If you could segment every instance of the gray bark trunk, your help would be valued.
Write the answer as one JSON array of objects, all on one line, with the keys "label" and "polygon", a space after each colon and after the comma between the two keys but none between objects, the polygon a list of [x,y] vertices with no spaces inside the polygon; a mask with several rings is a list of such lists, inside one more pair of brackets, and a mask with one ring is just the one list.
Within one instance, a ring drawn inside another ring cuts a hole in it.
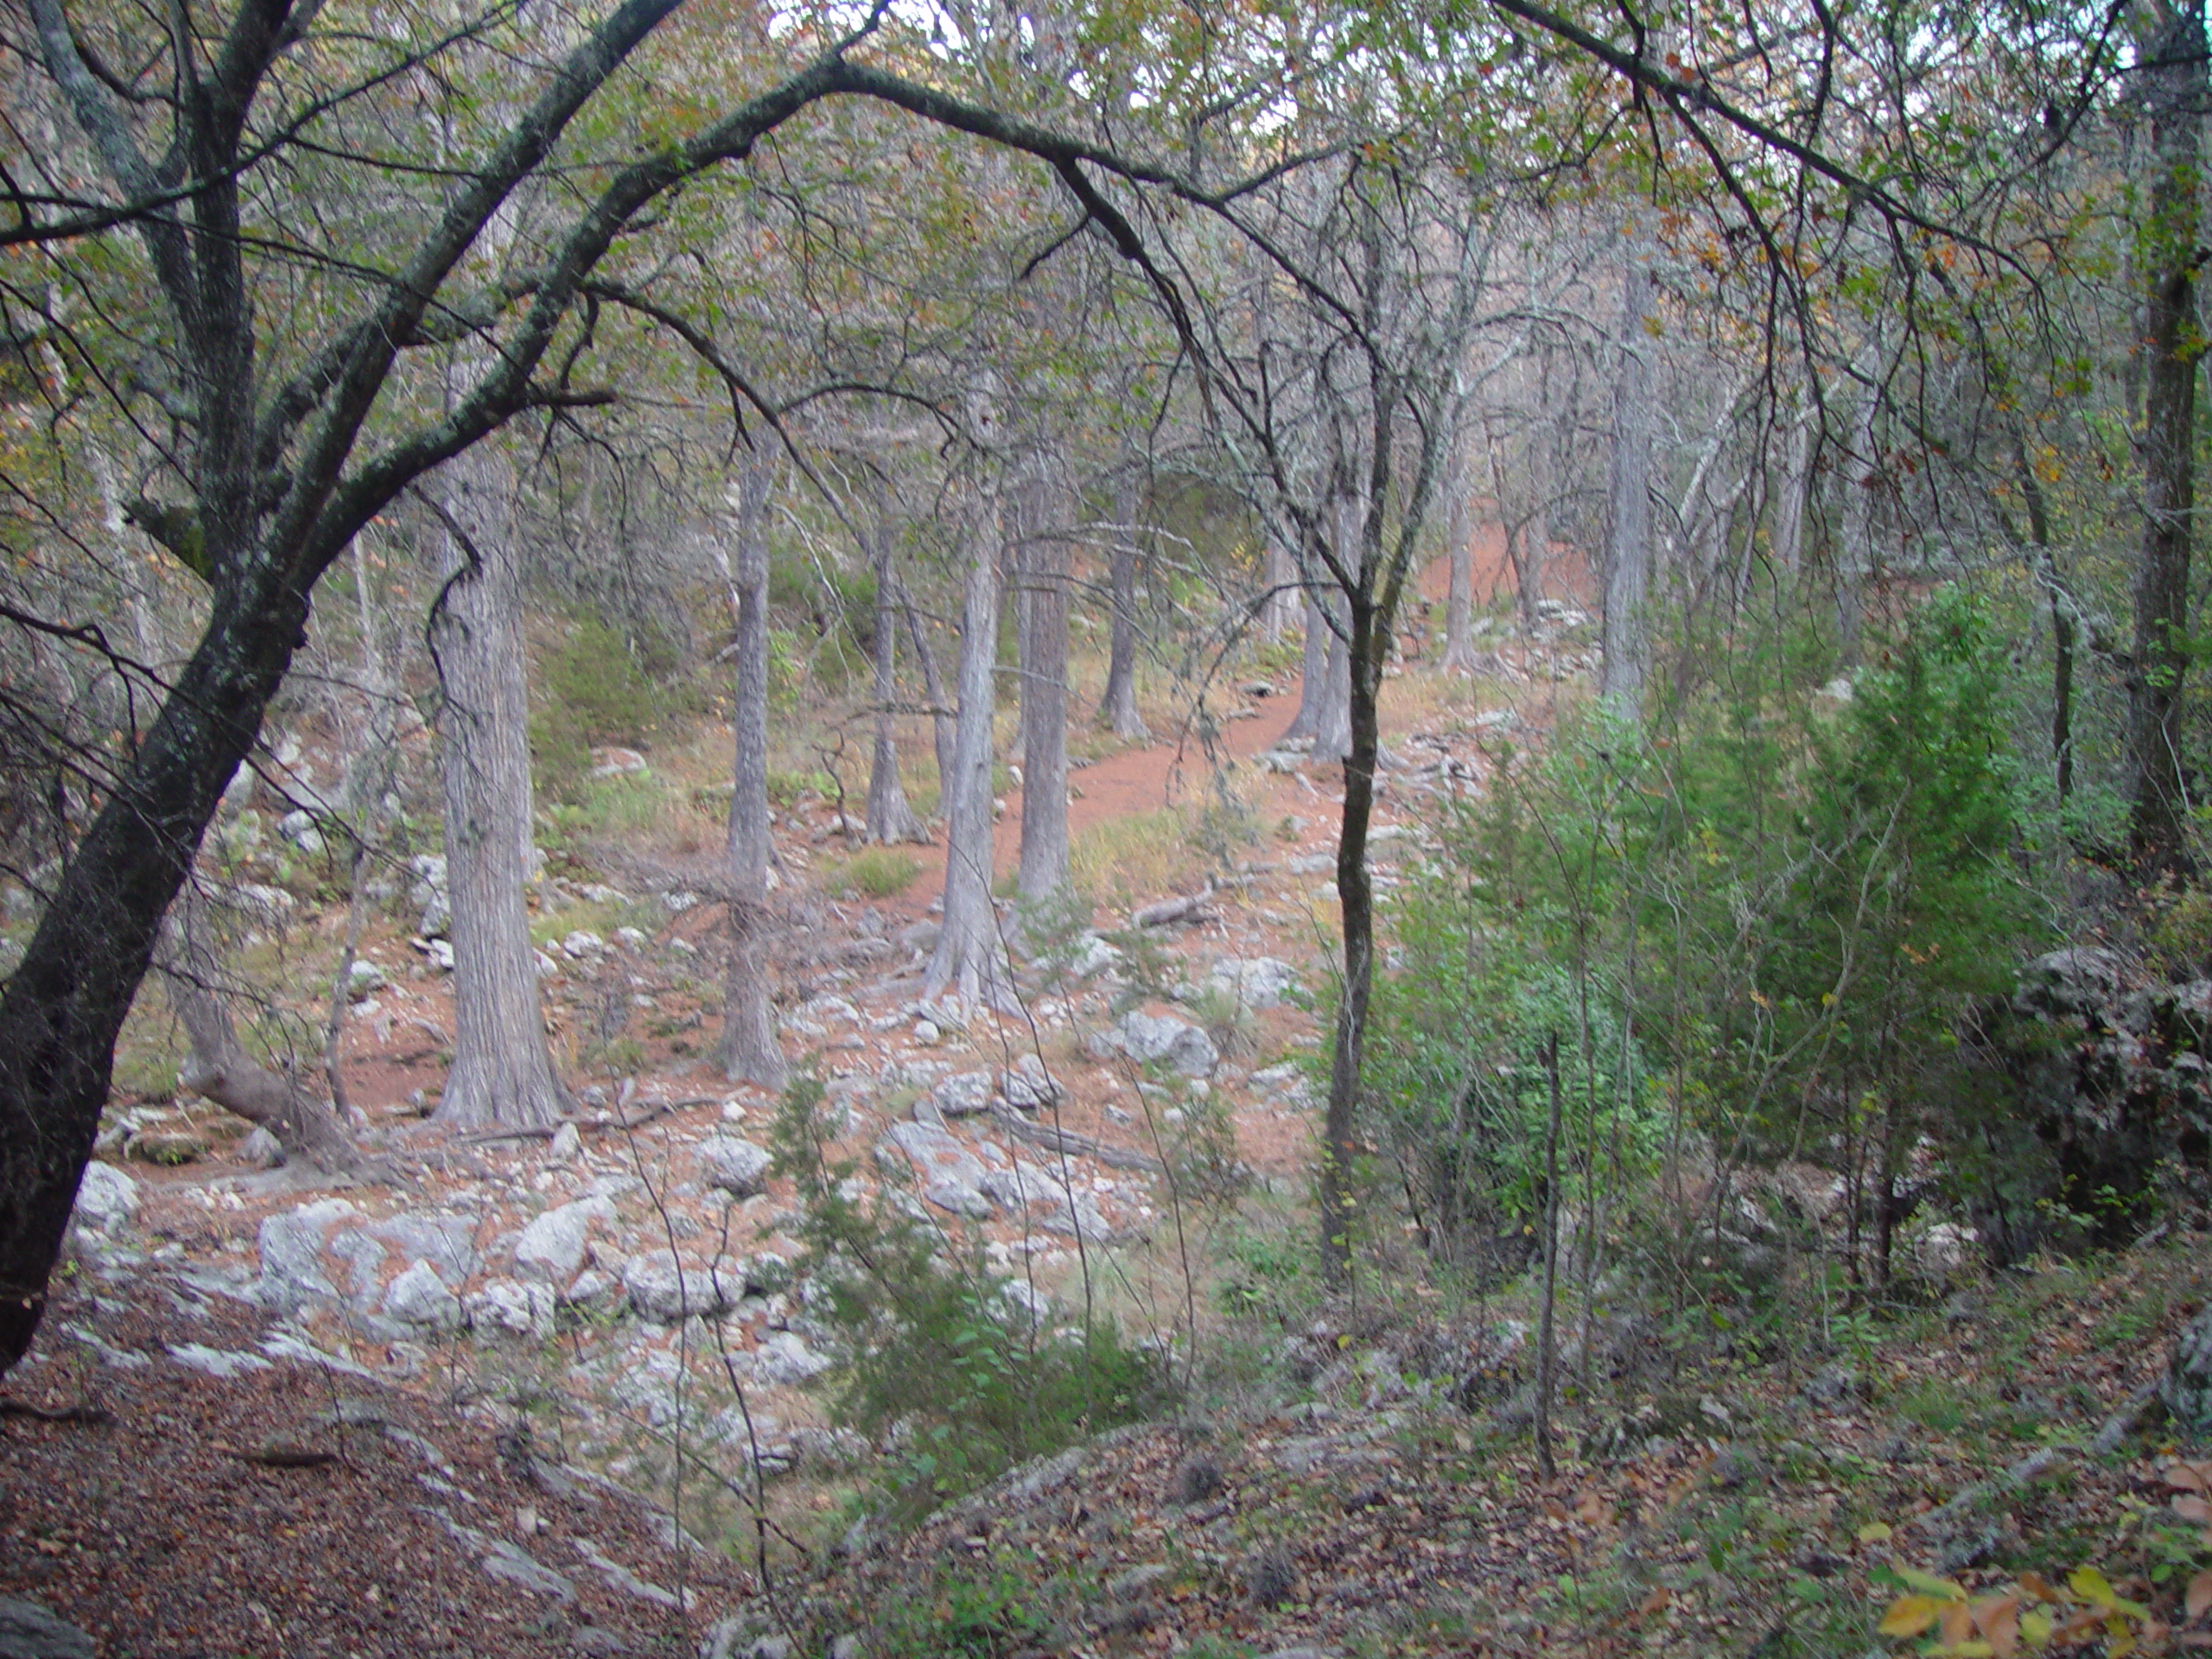
[{"label": "gray bark trunk", "polygon": [[767,614],[768,563],[764,523],[772,476],[767,466],[756,460],[744,468],[730,493],[734,512],[729,579],[735,616],[733,789],[726,843],[730,944],[727,969],[724,1020],[716,1057],[727,1077],[779,1090],[788,1079],[788,1069],[779,1046],[769,990],[767,880],[772,849],[768,823],[766,698],[769,658]]},{"label": "gray bark trunk", "polygon": [[1857,665],[1862,610],[1862,587],[1875,565],[1876,496],[1879,483],[1876,426],[1878,398],[1870,387],[1858,410],[1853,427],[1847,485],[1842,504],[1840,543],[1835,571],[1837,631],[1841,659],[1847,667]]},{"label": "gray bark trunk", "polygon": [[951,706],[918,612],[902,582],[898,594],[911,642],[924,676],[925,694],[931,709],[933,747],[938,772],[939,793],[938,816],[948,817],[957,738],[957,711]]},{"label": "gray bark trunk", "polygon": [[1447,486],[1450,493],[1446,512],[1448,574],[1441,666],[1446,671],[1471,671],[1476,664],[1471,634],[1473,502],[1475,468],[1472,463],[1474,443],[1471,422],[1462,420],[1455,435]]},{"label": "gray bark trunk", "polygon": [[1141,481],[1133,476],[1124,480],[1117,495],[1116,538],[1109,559],[1111,616],[1109,671],[1097,718],[1121,738],[1148,742],[1150,734],[1135,702],[1135,674],[1138,652],[1137,578],[1141,555],[1141,530],[1137,521],[1145,499]]},{"label": "gray bark trunk", "polygon": [[1061,892],[1069,881],[1066,730],[1068,629],[1068,550],[1065,541],[1044,533],[1058,517],[1059,493],[1041,478],[1027,489],[1021,525],[1027,601],[1022,675],[1024,769],[1018,889],[1024,899],[1039,900]]},{"label": "gray bark trunk", "polygon": [[481,448],[446,464],[435,484],[446,519],[442,537],[447,583],[431,630],[442,690],[440,741],[455,995],[455,1052],[435,1116],[454,1127],[539,1127],[556,1122],[569,1104],[545,1042],[524,890],[534,863],[521,584],[512,529],[512,475],[502,458]]},{"label": "gray bark trunk", "polygon": [[1631,264],[1624,278],[1619,365],[1615,392],[1602,639],[1601,696],[1616,716],[1632,721],[1639,717],[1649,652],[1648,624],[1645,610],[1650,576],[1649,486],[1650,433],[1649,340],[1643,324],[1649,305],[1650,272],[1643,264]]},{"label": "gray bark trunk", "polygon": [[874,747],[866,810],[868,836],[876,843],[926,842],[928,836],[910,805],[903,787],[896,739],[896,649],[899,617],[893,567],[893,534],[887,518],[878,518],[872,551],[875,587],[873,690],[876,704]]},{"label": "gray bark trunk", "polygon": [[957,725],[951,766],[944,785],[947,850],[941,931],[925,977],[924,996],[933,999],[950,990],[964,1006],[1016,1007],[1008,960],[997,924],[992,893],[992,747],[999,598],[998,550],[985,537],[970,559],[963,595]]}]

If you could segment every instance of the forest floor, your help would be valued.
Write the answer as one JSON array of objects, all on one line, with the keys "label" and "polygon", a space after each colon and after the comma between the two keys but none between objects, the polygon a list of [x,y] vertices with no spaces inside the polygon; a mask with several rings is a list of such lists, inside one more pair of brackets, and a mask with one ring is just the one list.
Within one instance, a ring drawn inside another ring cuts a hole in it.
[{"label": "forest floor", "polygon": [[[1236,677],[1210,755],[1189,732],[1101,754],[1071,773],[1075,851],[1109,929],[1154,899],[1201,897],[1192,920],[1158,930],[1150,1021],[1205,1032],[1207,1064],[1140,1065],[1122,1038],[1130,995],[1083,931],[1062,942],[1071,962],[1012,1020],[918,1001],[936,876],[870,897],[829,800],[805,794],[779,808],[776,832],[795,922],[784,963],[783,1041],[822,1077],[859,1186],[907,1205],[1059,1310],[1100,1302],[1134,1332],[1166,1334],[1180,1392],[1166,1420],[1084,1443],[904,1532],[866,1527],[877,1454],[836,1428],[817,1382],[823,1333],[774,1270],[800,1254],[789,1185],[721,1172],[731,1144],[766,1141],[772,1096],[723,1083],[710,1064],[715,912],[682,885],[713,842],[712,821],[608,816],[565,849],[537,899],[550,1028],[581,1091],[578,1134],[555,1140],[457,1136],[421,1115],[441,1078],[453,1015],[430,942],[379,920],[341,1051],[370,1168],[354,1178],[251,1165],[220,1115],[147,1085],[120,1095],[101,1149],[129,1193],[79,1235],[40,1345],[0,1401],[0,1595],[33,1595],[121,1656],[620,1653],[1067,1654],[1866,1653],[1884,1610],[1927,1570],[1939,1630],[2051,1614],[2105,1640],[2198,1646],[2181,1603],[2204,1542],[2169,1500],[2191,1495],[2155,1441],[2094,1457],[2065,1451],[2130,1402],[2203,1291],[2202,1239],[2172,1236],[2126,1259],[1984,1281],[1951,1262],[1928,1265],[1918,1308],[1878,1326],[1806,1307],[1761,1331],[1728,1330],[1679,1293],[1595,1302],[1567,1337],[1558,1473],[1539,1474],[1529,1435],[1530,1309],[1524,1296],[1462,1297],[1389,1248],[1356,1298],[1321,1298],[1304,1274],[1315,1018],[1334,944],[1333,842],[1341,776],[1274,748],[1298,689],[1283,675]],[[1387,893],[1433,836],[1433,815],[1544,732],[1592,662],[1571,616],[1545,639],[1495,643],[1488,677],[1470,683],[1411,664],[1389,688],[1376,866]],[[327,986],[344,910],[310,904],[256,940],[264,976]],[[1187,1203],[1158,1177],[1205,1123],[1227,1124],[1249,1187],[1236,1205]],[[1040,1110],[982,1105],[1020,1065],[1042,1062],[1059,1097]],[[1938,1507],[2039,1448],[2046,1466],[1962,1516]],[[1281,964],[1302,990],[1245,995],[1255,963]],[[1018,842],[1017,791],[998,828],[1001,864]]]}]

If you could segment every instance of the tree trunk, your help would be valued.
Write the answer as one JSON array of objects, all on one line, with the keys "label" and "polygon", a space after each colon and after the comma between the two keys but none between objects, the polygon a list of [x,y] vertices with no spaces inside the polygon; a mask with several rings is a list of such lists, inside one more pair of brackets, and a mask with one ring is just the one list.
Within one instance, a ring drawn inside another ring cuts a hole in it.
[{"label": "tree trunk", "polygon": [[[1857,667],[1863,609],[1863,588],[1875,567],[1876,499],[1880,485],[1877,425],[1879,400],[1870,385],[1853,422],[1849,480],[1841,505],[1839,556],[1835,562],[1837,634],[1840,660],[1846,668]],[[1878,371],[1878,346],[1873,356]]]},{"label": "tree trunk", "polygon": [[2187,861],[2183,839],[2189,802],[2179,718],[2187,661],[2196,370],[2204,346],[2195,319],[2194,273],[2198,257],[2199,127],[2207,103],[2206,40],[2200,6],[2159,4],[2158,37],[2146,54],[2145,96],[2152,114],[2153,162],[2148,219],[2139,239],[2146,285],[2142,548],[2135,575],[2133,652],[2127,682],[2126,730],[2133,853],[2145,869],[2171,869]]},{"label": "tree trunk", "polygon": [[1461,421],[1453,439],[1452,462],[1448,474],[1450,497],[1445,510],[1448,575],[1441,667],[1447,671],[1472,672],[1476,663],[1472,640],[1472,543],[1474,515],[1471,422]]},{"label": "tree trunk", "polygon": [[901,582],[898,594],[911,641],[924,676],[925,694],[931,709],[933,747],[938,771],[939,792],[938,816],[948,817],[957,741],[957,711],[952,709],[917,607]]},{"label": "tree trunk", "polygon": [[1601,696],[1616,717],[1634,722],[1639,716],[1649,652],[1648,620],[1645,613],[1650,573],[1649,502],[1650,433],[1649,341],[1643,325],[1649,308],[1651,276],[1647,266],[1635,262],[1624,277],[1618,372],[1615,391],[1602,638]]},{"label": "tree trunk", "polygon": [[435,1116],[454,1127],[540,1127],[556,1122],[569,1105],[546,1046],[524,890],[534,859],[520,575],[512,531],[512,477],[502,459],[479,449],[445,465],[435,486],[442,508],[445,586],[432,621],[432,641],[442,686],[440,744],[455,998],[455,1052]]},{"label": "tree trunk", "polygon": [[1278,742],[1286,745],[1300,740],[1310,743],[1319,729],[1332,682],[1330,667],[1335,636],[1323,611],[1321,596],[1315,585],[1309,582],[1303,589],[1305,623],[1301,656],[1300,698],[1299,707]]},{"label": "tree trunk", "polygon": [[1032,486],[1023,516],[1027,603],[1022,693],[1024,771],[1017,891],[1028,901],[1043,900],[1063,891],[1070,881],[1066,743],[1069,554],[1066,541],[1043,533],[1054,512],[1058,493],[1042,478]]},{"label": "tree trunk", "polygon": [[924,997],[934,999],[950,988],[963,1005],[1013,1008],[1017,1003],[992,898],[992,750],[999,595],[998,550],[983,536],[969,563],[963,607],[958,715],[953,760],[944,786],[947,848],[941,931],[925,977]]},{"label": "tree trunk", "polygon": [[1344,765],[1345,787],[1337,860],[1337,880],[1344,933],[1344,982],[1336,1020],[1325,1127],[1319,1196],[1325,1276],[1334,1285],[1347,1283],[1352,1268],[1352,1179],[1358,1151],[1355,1128],[1372,982],[1374,915],[1372,884],[1365,857],[1379,740],[1377,695],[1384,644],[1375,636],[1378,619],[1370,602],[1357,593],[1349,594],[1351,619],[1347,709],[1349,748]]},{"label": "tree trunk", "polygon": [[1141,481],[1134,474],[1124,480],[1118,493],[1115,540],[1109,557],[1110,639],[1108,675],[1097,719],[1121,738],[1148,742],[1150,734],[1138,709],[1134,685],[1139,641],[1136,588],[1142,545],[1137,520],[1145,498]]},{"label": "tree trunk", "polygon": [[878,518],[872,551],[875,587],[873,690],[876,704],[874,747],[866,810],[868,836],[876,843],[926,842],[928,836],[909,804],[904,791],[896,741],[896,655],[898,614],[893,554],[893,536],[888,518]]},{"label": "tree trunk", "polygon": [[787,1080],[788,1069],[778,1043],[768,982],[767,874],[773,850],[768,826],[766,697],[769,660],[767,609],[768,563],[764,521],[772,474],[757,457],[745,467],[729,493],[734,512],[730,579],[735,614],[733,787],[726,845],[730,940],[723,1024],[716,1057],[727,1077],[779,1090]]},{"label": "tree trunk", "polygon": [[219,970],[197,902],[189,891],[177,904],[160,963],[162,982],[190,1046],[190,1057],[179,1075],[180,1086],[272,1133],[289,1159],[306,1159],[328,1173],[338,1173],[358,1166],[359,1153],[332,1104],[300,1088],[298,1077],[273,1072],[257,1063],[238,1041],[230,1010],[215,988]]}]

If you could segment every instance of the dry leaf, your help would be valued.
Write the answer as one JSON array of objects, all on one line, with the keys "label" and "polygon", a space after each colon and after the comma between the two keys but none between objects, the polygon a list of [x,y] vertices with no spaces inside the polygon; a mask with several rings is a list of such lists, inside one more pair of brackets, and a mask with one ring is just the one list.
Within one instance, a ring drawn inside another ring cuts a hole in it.
[{"label": "dry leaf", "polygon": [[1925,1594],[1912,1594],[1901,1599],[1887,1612],[1878,1627],[1883,1635],[1909,1638],[1919,1635],[1936,1621],[1945,1605]]},{"label": "dry leaf", "polygon": [[2187,1614],[2192,1619],[2202,1617],[2208,1609],[2212,1609],[2212,1568],[2197,1573],[2190,1580],[2186,1587],[2185,1604]]}]

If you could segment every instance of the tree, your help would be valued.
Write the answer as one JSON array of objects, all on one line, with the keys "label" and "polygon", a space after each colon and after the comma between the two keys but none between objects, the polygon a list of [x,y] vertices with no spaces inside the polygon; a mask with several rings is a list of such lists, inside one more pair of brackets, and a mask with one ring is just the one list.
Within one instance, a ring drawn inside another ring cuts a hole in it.
[{"label": "tree", "polygon": [[722,1029],[717,1056],[728,1077],[780,1090],[789,1070],[778,1044],[766,971],[768,873],[772,856],[767,793],[768,562],[765,518],[772,474],[764,457],[755,456],[729,488],[731,551],[729,575],[735,625],[732,722],[734,735],[733,789],[725,849],[730,939]]},{"label": "tree", "polygon": [[946,824],[946,860],[941,928],[925,976],[924,996],[934,999],[951,990],[963,1006],[1010,1009],[1017,1000],[992,895],[994,683],[999,620],[1001,535],[1005,508],[1001,491],[994,486],[980,512],[964,577],[958,675],[958,711],[952,763],[941,788]]},{"label": "tree", "polygon": [[2137,257],[2145,287],[2141,549],[2133,586],[2134,632],[2126,721],[2133,850],[2140,863],[2155,869],[2171,868],[2182,860],[2189,793],[2179,716],[2188,660],[2197,372],[2206,344],[2196,315],[2195,273],[2203,257],[2199,246],[2201,128],[2212,98],[2202,5],[2160,0],[2151,10],[2140,67],[2152,127],[2148,207]]},{"label": "tree", "polygon": [[[24,1353],[45,1307],[46,1285],[107,1096],[115,1041],[202,835],[302,640],[316,583],[359,529],[429,474],[524,414],[566,421],[619,395],[592,378],[597,306],[585,292],[603,264],[622,264],[648,211],[674,188],[744,158],[801,111],[831,98],[867,98],[940,125],[1039,156],[1087,212],[1097,189],[1087,169],[1117,168],[1168,186],[1170,169],[1122,162],[1108,149],[858,60],[884,15],[838,39],[793,35],[779,49],[807,54],[701,120],[659,109],[642,154],[626,134],[614,161],[580,118],[609,90],[639,91],[620,71],[676,14],[679,0],[623,0],[574,30],[552,61],[505,11],[460,20],[385,20],[363,29],[340,13],[276,0],[233,0],[176,32],[126,12],[72,20],[60,0],[28,0],[3,25],[58,121],[32,124],[39,152],[12,159],[5,177],[11,245],[36,251],[35,272],[9,276],[10,304],[41,318],[132,417],[162,431],[161,480],[138,523],[207,585],[206,625],[63,863],[23,961],[0,995],[0,1370]],[[505,30],[505,73],[536,76],[525,96],[459,105],[434,168],[408,149],[410,124],[384,122],[379,99],[445,95],[439,72],[460,40],[498,38]],[[475,372],[448,398],[435,367],[464,339]],[[486,257],[487,231],[511,206],[518,231],[499,259]],[[67,634],[79,625],[32,616],[23,625]]]},{"label": "tree", "polygon": [[513,531],[513,471],[487,445],[450,461],[426,491],[442,529],[443,586],[433,613],[432,645],[442,694],[439,733],[455,998],[455,1050],[435,1116],[461,1128],[547,1126],[563,1115],[568,1102],[546,1045],[524,889],[535,865],[521,579]]}]

